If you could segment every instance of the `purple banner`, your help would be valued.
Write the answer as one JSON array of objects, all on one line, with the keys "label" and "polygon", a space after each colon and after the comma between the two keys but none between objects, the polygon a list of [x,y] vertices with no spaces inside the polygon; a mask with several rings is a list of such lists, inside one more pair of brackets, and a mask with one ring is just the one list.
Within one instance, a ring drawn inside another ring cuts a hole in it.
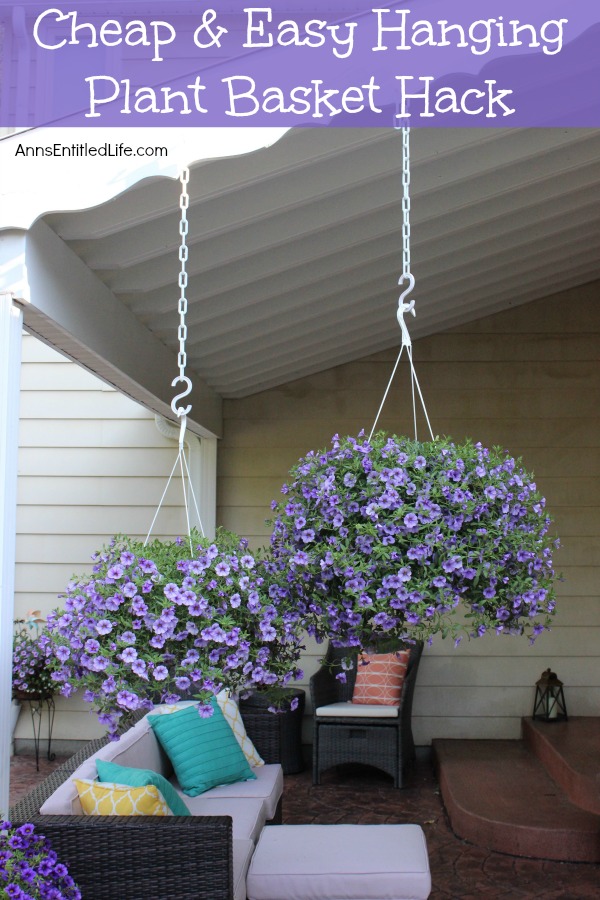
[{"label": "purple banner", "polygon": [[285,126],[384,127],[407,124],[420,127],[600,127],[600,5],[597,0],[418,0],[411,2],[366,5],[362,0],[325,0],[317,5],[289,1],[260,6],[234,2],[71,2],[58,0],[56,7],[37,2],[0,7],[1,62],[0,126],[178,126]]}]

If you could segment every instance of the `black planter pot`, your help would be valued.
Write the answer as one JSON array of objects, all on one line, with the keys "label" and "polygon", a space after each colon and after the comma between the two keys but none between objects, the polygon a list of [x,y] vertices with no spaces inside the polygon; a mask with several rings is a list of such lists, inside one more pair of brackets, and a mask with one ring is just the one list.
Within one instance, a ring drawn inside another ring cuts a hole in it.
[{"label": "black planter pot", "polygon": [[[304,761],[302,749],[302,723],[305,704],[305,693],[302,689],[288,688],[283,692],[283,710],[275,713],[269,711],[269,707],[276,705],[272,696],[257,691],[245,699],[239,701],[239,707],[249,737],[266,763],[281,763],[284,774],[292,774],[300,772],[304,769]],[[289,709],[289,705],[294,698],[299,699],[296,710]],[[278,692],[278,702],[282,696],[282,692]]]}]

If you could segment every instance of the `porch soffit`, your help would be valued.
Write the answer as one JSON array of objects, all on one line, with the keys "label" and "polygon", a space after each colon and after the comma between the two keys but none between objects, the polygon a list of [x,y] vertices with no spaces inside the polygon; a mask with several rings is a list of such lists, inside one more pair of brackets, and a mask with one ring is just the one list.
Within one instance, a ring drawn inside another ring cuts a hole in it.
[{"label": "porch soffit", "polygon": [[[268,148],[244,155],[195,163],[190,167],[188,364],[214,398],[242,397],[400,344],[395,312],[401,268],[401,146],[399,134],[391,129],[325,129],[292,130]],[[415,339],[600,278],[600,132],[588,130],[412,129],[412,253],[417,317],[409,323]],[[140,345],[165,347],[169,354],[152,368],[170,390],[177,348],[178,184],[166,179],[140,183],[106,203],[85,210],[46,213],[42,224],[113,298],[125,321],[134,322]],[[86,359],[85,348],[63,348],[91,368],[102,367],[103,352]],[[157,389],[143,367],[137,374],[137,390],[153,396]],[[119,368],[119,360],[106,360],[107,365]]]}]

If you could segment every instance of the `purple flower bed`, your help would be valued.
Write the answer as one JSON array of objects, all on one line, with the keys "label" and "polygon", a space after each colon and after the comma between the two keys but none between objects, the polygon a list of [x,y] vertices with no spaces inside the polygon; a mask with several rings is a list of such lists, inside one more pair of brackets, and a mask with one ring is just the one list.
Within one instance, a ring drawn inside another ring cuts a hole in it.
[{"label": "purple flower bed", "polygon": [[48,840],[42,835],[36,833],[33,825],[28,823],[14,828],[10,821],[2,821],[0,825],[0,896],[17,900],[81,900],[81,894],[73,879],[69,874],[66,866],[59,861]]},{"label": "purple flower bed", "polygon": [[501,449],[489,450],[468,441],[458,446],[447,439],[421,443],[379,432],[370,439],[334,436],[331,450],[310,453],[291,469],[290,482],[281,489],[286,499],[272,505],[276,515],[273,525],[272,549],[290,607],[299,612],[310,634],[320,640],[331,639],[338,645],[364,646],[379,637],[429,640],[437,633],[460,640],[461,632],[475,638],[491,631],[500,634],[528,634],[532,640],[548,626],[555,607],[552,551],[558,542],[548,533],[551,521],[531,475]]}]

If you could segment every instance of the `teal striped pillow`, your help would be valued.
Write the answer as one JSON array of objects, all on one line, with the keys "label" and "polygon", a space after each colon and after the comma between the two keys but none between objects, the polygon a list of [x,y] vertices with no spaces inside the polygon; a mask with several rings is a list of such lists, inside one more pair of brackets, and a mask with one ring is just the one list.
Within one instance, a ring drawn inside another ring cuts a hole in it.
[{"label": "teal striped pillow", "polygon": [[201,718],[196,706],[189,706],[168,715],[148,715],[148,720],[171,762],[181,788],[187,796],[198,796],[213,787],[256,778],[249,765],[231,729],[214,698],[212,702],[213,714],[210,718]]},{"label": "teal striped pillow", "polygon": [[133,787],[139,787],[153,785],[159,790],[174,816],[190,816],[189,810],[173,786],[160,774],[148,769],[121,766],[113,762],[96,759],[96,766],[100,782],[112,782]]}]

